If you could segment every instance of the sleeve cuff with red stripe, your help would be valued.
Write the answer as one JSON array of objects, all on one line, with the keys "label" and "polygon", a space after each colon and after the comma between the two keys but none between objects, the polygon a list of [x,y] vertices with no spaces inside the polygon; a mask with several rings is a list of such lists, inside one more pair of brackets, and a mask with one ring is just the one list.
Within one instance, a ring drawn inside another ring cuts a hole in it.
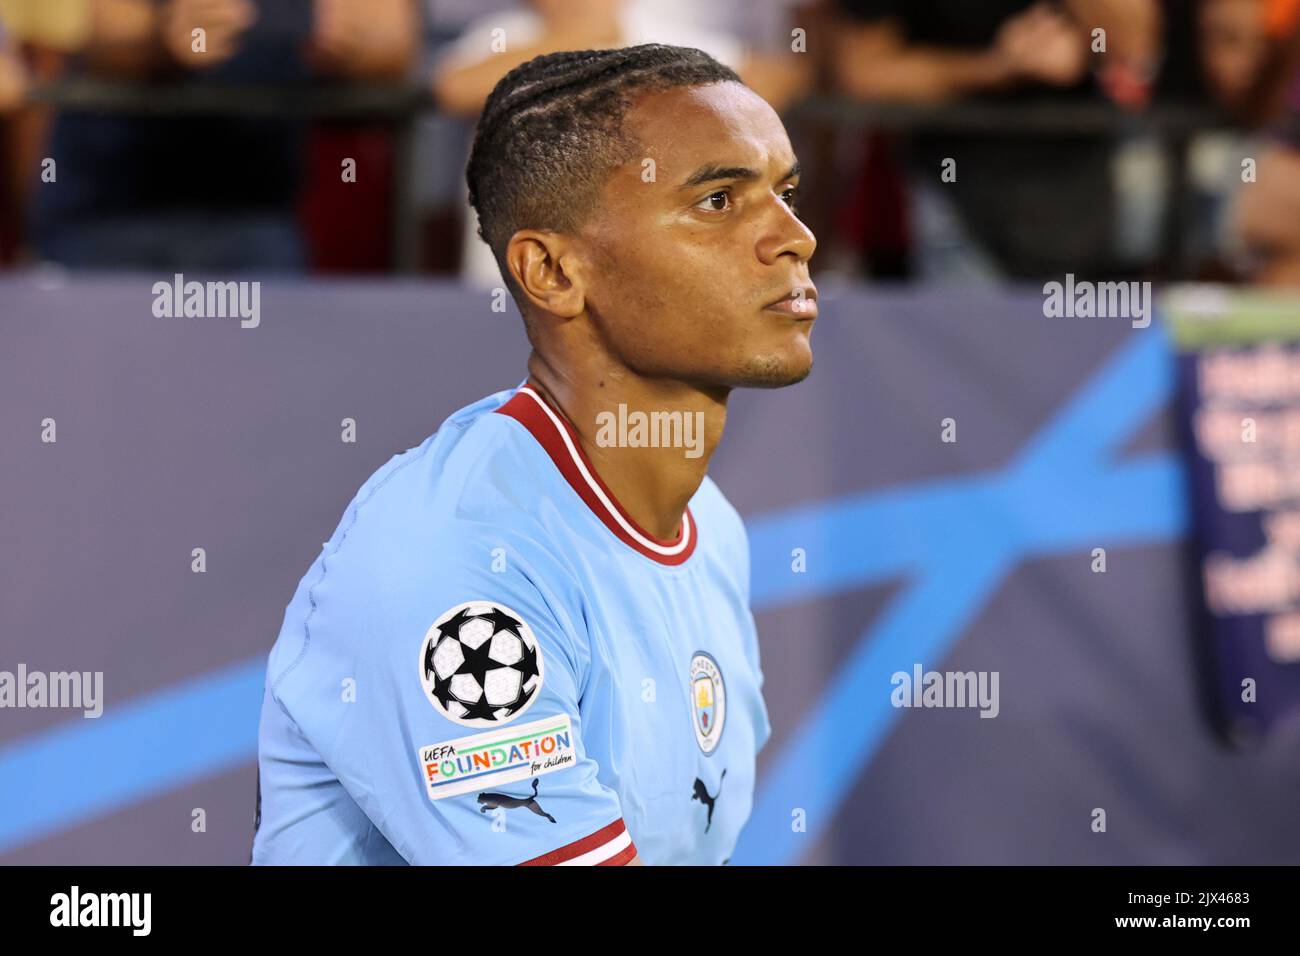
[{"label": "sleeve cuff with red stripe", "polygon": [[636,848],[621,818],[588,836],[572,842],[552,851],[519,864],[523,866],[552,866],[556,865],[601,866],[620,866],[628,864],[637,854]]}]

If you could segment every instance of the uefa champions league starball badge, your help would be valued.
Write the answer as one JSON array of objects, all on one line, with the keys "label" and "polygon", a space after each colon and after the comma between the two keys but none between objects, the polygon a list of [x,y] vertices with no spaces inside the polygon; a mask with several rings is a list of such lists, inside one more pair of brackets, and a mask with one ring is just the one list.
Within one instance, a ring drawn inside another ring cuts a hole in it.
[{"label": "uefa champions league starball badge", "polygon": [[726,695],[721,671],[714,659],[707,653],[697,652],[692,659],[690,667],[690,688],[692,703],[692,721],[698,744],[706,755],[711,755],[717,747],[724,727],[726,714]]},{"label": "uefa champions league starball badge", "polygon": [[422,639],[419,656],[419,674],[426,696],[435,709],[449,720],[468,727],[496,727],[514,720],[525,712],[539,697],[544,675],[542,655],[535,635],[519,614],[499,602],[473,601],[457,605],[440,615]]}]

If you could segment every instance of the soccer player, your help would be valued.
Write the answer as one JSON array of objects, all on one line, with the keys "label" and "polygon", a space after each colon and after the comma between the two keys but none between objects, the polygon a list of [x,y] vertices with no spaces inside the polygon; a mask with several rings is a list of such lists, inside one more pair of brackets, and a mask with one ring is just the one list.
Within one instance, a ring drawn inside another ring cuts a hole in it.
[{"label": "soccer player", "polygon": [[770,734],[749,590],[749,549],[741,518],[706,474],[733,388],[788,386],[809,374],[816,295],[807,271],[816,241],[792,208],[800,169],[778,115],[727,68],[693,48],[647,46],[543,55],[511,71],[494,89],[479,120],[467,175],[481,230],[520,309],[532,348],[526,381],[453,413],[423,444],[392,459],[364,484],[292,599],[269,660],[259,745],[259,825],[252,850],[254,863],[566,864],[725,864],[752,807],[756,755]]}]

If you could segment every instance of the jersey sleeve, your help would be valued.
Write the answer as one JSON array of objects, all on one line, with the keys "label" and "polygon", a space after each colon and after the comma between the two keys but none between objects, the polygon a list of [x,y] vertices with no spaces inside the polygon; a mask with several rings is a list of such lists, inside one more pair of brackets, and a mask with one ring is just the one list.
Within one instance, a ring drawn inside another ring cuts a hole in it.
[{"label": "jersey sleeve", "polygon": [[344,546],[325,556],[315,583],[303,585],[302,614],[287,618],[268,677],[270,689],[370,821],[406,861],[413,864],[504,865],[623,865],[637,856],[615,792],[598,779],[599,764],[585,746],[581,702],[589,661],[579,591],[541,549],[517,542],[495,548],[492,541],[473,538],[443,554],[396,556],[382,547]]}]

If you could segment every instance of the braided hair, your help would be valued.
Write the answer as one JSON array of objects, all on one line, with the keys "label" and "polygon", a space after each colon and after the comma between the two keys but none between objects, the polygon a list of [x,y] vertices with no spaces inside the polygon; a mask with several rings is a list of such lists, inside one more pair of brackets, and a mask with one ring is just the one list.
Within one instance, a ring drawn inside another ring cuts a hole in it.
[{"label": "braided hair", "polygon": [[622,129],[624,116],[637,93],[739,80],[736,73],[700,50],[656,43],[616,49],[558,52],[537,57],[511,70],[493,89],[478,121],[466,173],[470,203],[479,217],[478,235],[489,245],[517,301],[520,297],[504,261],[505,247],[515,231],[525,228],[573,231],[591,211],[610,171],[635,157],[639,146]]}]

